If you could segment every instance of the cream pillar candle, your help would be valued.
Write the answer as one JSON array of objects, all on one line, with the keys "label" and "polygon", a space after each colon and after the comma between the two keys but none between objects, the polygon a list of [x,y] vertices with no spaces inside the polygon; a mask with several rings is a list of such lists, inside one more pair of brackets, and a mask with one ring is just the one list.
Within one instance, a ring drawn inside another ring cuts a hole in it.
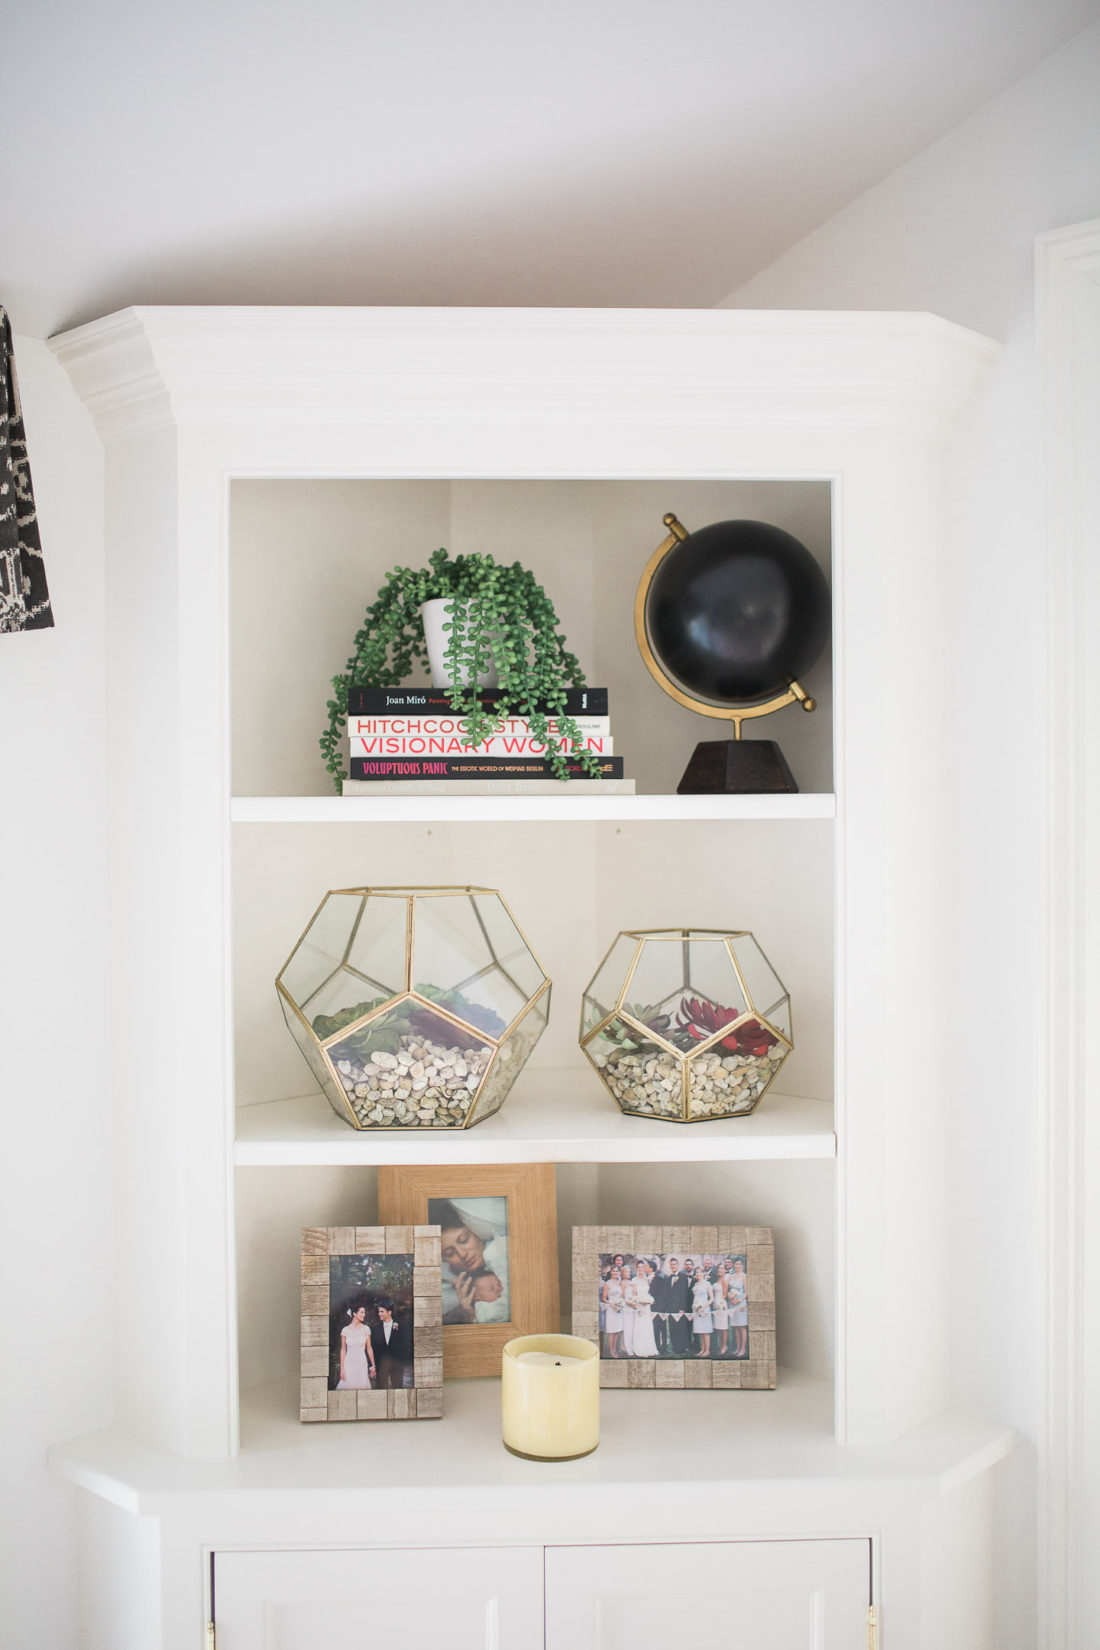
[{"label": "cream pillar candle", "polygon": [[502,1416],[504,1445],[514,1453],[534,1459],[565,1460],[592,1453],[599,1439],[599,1348],[577,1337],[561,1335],[533,1335],[510,1340],[502,1350]]}]

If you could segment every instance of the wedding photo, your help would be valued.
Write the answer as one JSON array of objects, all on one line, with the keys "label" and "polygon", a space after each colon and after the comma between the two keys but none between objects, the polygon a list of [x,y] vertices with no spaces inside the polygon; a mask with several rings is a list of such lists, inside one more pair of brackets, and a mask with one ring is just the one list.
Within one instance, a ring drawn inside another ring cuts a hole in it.
[{"label": "wedding photo", "polygon": [[745,1254],[613,1254],[599,1253],[599,1321],[601,1352],[603,1359],[699,1359],[748,1360],[748,1336],[747,1263]]},{"label": "wedding photo", "polygon": [[441,1227],[443,1324],[448,1325],[510,1323],[512,1310],[510,1274],[508,1199],[506,1195],[451,1198],[428,1197],[428,1221]]},{"label": "wedding photo", "polygon": [[412,1388],[414,1381],[413,1274],[415,1257],[412,1253],[372,1255],[345,1254],[329,1256],[329,1391]]}]

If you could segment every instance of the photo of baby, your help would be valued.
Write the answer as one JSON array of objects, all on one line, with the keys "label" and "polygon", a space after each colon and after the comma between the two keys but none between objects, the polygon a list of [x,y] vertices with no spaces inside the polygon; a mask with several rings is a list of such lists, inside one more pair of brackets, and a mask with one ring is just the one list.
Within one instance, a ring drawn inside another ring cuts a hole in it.
[{"label": "photo of baby", "polygon": [[482,1324],[508,1324],[511,1320],[510,1276],[508,1226],[508,1198],[502,1195],[452,1199],[428,1198],[428,1221],[441,1227],[443,1321],[445,1325]]}]

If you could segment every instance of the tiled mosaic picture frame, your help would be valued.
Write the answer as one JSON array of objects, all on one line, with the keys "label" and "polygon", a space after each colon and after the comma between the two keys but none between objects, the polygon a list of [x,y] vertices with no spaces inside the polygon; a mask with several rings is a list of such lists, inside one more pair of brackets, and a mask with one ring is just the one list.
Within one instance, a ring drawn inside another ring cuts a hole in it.
[{"label": "tiled mosaic picture frame", "polygon": [[748,1359],[626,1357],[613,1360],[601,1354],[600,1385],[612,1389],[772,1389],[776,1384],[774,1249],[772,1228],[750,1226],[605,1226],[573,1228],[572,1326],[574,1335],[600,1346],[599,1296],[601,1281],[600,1256],[742,1255],[746,1256],[746,1294],[748,1310]]},{"label": "tiled mosaic picture frame", "polygon": [[[300,1418],[302,1422],[357,1420],[413,1420],[441,1418],[443,1409],[441,1269],[440,1227],[427,1225],[393,1225],[365,1227],[310,1227],[302,1230],[301,1271],[301,1353]],[[330,1291],[331,1261],[335,1257],[412,1256],[413,1380],[412,1387],[330,1390],[330,1349],[332,1330]]]}]

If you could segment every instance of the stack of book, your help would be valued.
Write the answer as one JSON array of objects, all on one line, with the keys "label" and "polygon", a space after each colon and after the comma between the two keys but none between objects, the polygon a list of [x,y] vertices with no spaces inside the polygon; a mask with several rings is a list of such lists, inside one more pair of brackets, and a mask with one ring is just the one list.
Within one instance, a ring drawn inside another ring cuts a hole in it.
[{"label": "stack of book", "polygon": [[[349,688],[347,725],[351,777],[343,782],[343,795],[373,795],[444,790],[449,794],[594,792],[634,794],[634,781],[623,778],[623,759],[614,755],[606,688],[567,689],[565,713],[576,722],[582,748],[599,762],[600,778],[593,778],[578,759],[579,749],[567,748],[570,779],[564,782],[555,776],[545,745],[533,734],[528,717],[508,717],[487,741],[472,747],[464,719],[454,712],[445,688]],[[485,709],[494,710],[501,695],[488,689],[477,696]],[[550,718],[550,732],[557,735],[557,724]]]}]

